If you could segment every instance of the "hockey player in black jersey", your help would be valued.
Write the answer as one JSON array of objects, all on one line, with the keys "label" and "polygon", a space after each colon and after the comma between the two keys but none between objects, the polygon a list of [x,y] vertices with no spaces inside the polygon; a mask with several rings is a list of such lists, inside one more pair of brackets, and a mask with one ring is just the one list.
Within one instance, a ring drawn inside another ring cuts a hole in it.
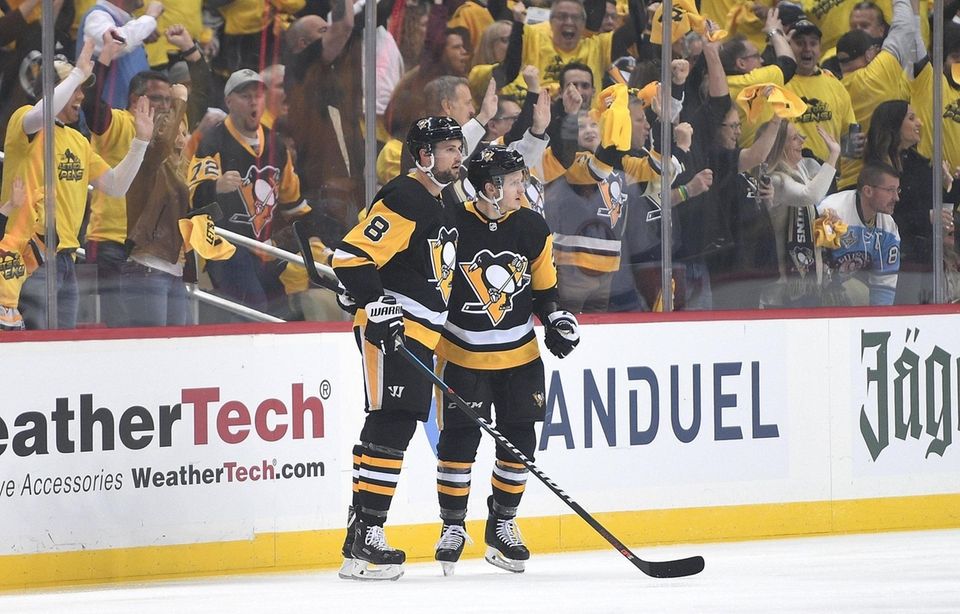
[{"label": "hockey player in black jersey", "polygon": [[332,265],[341,283],[361,308],[355,313],[354,330],[363,361],[367,413],[358,445],[353,450],[353,492],[340,577],[360,579],[396,579],[402,576],[405,553],[387,545],[383,528],[399,478],[404,453],[419,421],[428,419],[432,384],[396,352],[402,343],[422,362],[430,365],[447,313],[458,233],[440,198],[441,189],[458,177],[463,156],[463,135],[458,122],[446,117],[427,117],[414,123],[407,134],[407,148],[416,155],[416,171],[389,181],[376,195],[362,222],[348,232],[333,255]]},{"label": "hockey player in black jersey", "polygon": [[[436,349],[438,374],[484,418],[491,419],[491,405],[496,408],[496,428],[532,461],[536,446],[534,424],[545,416],[544,369],[534,329],[533,314],[545,325],[545,344],[552,353],[563,359],[579,342],[578,322],[571,313],[559,310],[557,296],[557,275],[553,260],[551,232],[541,215],[521,206],[528,174],[521,154],[492,144],[470,158],[467,175],[479,196],[454,212],[458,239],[448,317]],[[481,436],[480,428],[453,404],[438,396],[438,420],[441,431],[438,446],[438,496],[443,524],[435,555],[447,576],[451,574],[468,538],[465,523],[472,469]],[[525,487],[528,470],[498,446],[492,479],[493,493],[488,499],[489,515],[485,529],[486,561],[509,571],[522,572],[529,555],[514,519]]]}]

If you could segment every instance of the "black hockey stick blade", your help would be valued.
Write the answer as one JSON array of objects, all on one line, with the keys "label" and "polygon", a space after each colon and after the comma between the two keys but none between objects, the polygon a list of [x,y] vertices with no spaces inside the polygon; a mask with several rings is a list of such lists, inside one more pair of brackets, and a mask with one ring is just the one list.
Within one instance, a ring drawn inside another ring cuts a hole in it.
[{"label": "black hockey stick blade", "polygon": [[186,216],[186,218],[191,218],[200,215],[209,215],[214,222],[218,221],[222,218],[223,214],[222,210],[218,202],[214,201],[214,202],[189,212]]},{"label": "black hockey stick blade", "polygon": [[635,554],[581,506],[561,489],[528,458],[497,430],[475,412],[462,398],[428,367],[424,364],[405,346],[399,345],[400,354],[454,402],[461,411],[489,435],[493,437],[499,445],[524,466],[621,554],[643,573],[649,576],[659,578],[671,578],[695,575],[704,569],[705,562],[701,556],[665,561],[646,561]]},{"label": "black hockey stick blade", "polygon": [[300,251],[309,280],[313,285],[327,289],[339,294],[342,290],[337,281],[322,275],[317,269],[310,243],[310,236],[305,226],[299,222],[294,222],[292,226]]}]

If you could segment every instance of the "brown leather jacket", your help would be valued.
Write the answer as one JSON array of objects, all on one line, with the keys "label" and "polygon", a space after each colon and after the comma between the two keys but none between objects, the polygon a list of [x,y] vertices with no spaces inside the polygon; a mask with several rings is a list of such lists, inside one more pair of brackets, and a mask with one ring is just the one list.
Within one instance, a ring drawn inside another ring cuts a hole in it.
[{"label": "brown leather jacket", "polygon": [[179,259],[183,244],[177,220],[187,215],[189,208],[189,194],[181,164],[180,155],[174,151],[174,145],[186,108],[186,102],[175,100],[171,111],[156,117],[154,136],[148,148],[138,173],[127,194],[127,248],[141,250],[171,263],[176,263]]}]

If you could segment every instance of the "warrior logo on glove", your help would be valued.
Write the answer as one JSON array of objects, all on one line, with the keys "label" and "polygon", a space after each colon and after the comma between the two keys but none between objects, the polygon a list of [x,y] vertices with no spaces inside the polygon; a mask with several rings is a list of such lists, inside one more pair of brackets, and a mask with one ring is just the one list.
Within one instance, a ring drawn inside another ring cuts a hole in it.
[{"label": "warrior logo on glove", "polygon": [[458,233],[456,228],[449,230],[445,227],[441,227],[436,238],[428,240],[433,277],[428,281],[436,284],[437,290],[441,293],[444,303],[448,302],[452,288]]},{"label": "warrior logo on glove", "polygon": [[464,303],[463,312],[474,313],[486,313],[495,327],[513,307],[512,297],[530,283],[529,262],[525,257],[509,252],[504,252],[494,255],[488,250],[481,250],[471,262],[459,265],[479,302]]}]

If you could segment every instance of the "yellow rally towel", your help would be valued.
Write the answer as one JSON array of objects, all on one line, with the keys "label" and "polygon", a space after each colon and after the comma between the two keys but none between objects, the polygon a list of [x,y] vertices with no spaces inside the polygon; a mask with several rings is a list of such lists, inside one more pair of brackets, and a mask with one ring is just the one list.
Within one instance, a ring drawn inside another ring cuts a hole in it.
[{"label": "yellow rally towel", "polygon": [[216,234],[214,222],[209,215],[197,215],[193,217],[179,220],[179,228],[184,241],[185,251],[196,250],[200,256],[208,260],[226,260],[232,257],[236,250],[236,247]]},{"label": "yellow rally towel", "polygon": [[604,89],[599,95],[601,114],[600,118],[601,146],[606,147],[613,146],[620,151],[628,151],[631,146],[632,124],[630,113],[628,106],[629,94],[628,87],[624,84],[614,84]]},{"label": "yellow rally towel", "polygon": [[814,242],[815,246],[831,249],[837,249],[841,247],[840,238],[848,231],[848,225],[841,220],[835,211],[831,209],[827,209],[824,213],[817,218],[814,223]]},{"label": "yellow rally towel", "polygon": [[[671,43],[675,42],[692,30],[705,37],[711,42],[721,40],[727,36],[727,31],[719,29],[708,31],[707,19],[700,15],[692,0],[679,0],[673,4],[672,17]],[[661,4],[655,11],[651,27],[650,42],[654,44],[662,44],[662,29],[663,9]]]},{"label": "yellow rally towel", "polygon": [[744,88],[738,95],[736,99],[737,104],[745,111],[748,121],[753,122],[757,121],[765,108],[770,107],[777,116],[786,119],[790,119],[802,116],[808,106],[794,93],[782,87],[772,83],[761,83]]}]

